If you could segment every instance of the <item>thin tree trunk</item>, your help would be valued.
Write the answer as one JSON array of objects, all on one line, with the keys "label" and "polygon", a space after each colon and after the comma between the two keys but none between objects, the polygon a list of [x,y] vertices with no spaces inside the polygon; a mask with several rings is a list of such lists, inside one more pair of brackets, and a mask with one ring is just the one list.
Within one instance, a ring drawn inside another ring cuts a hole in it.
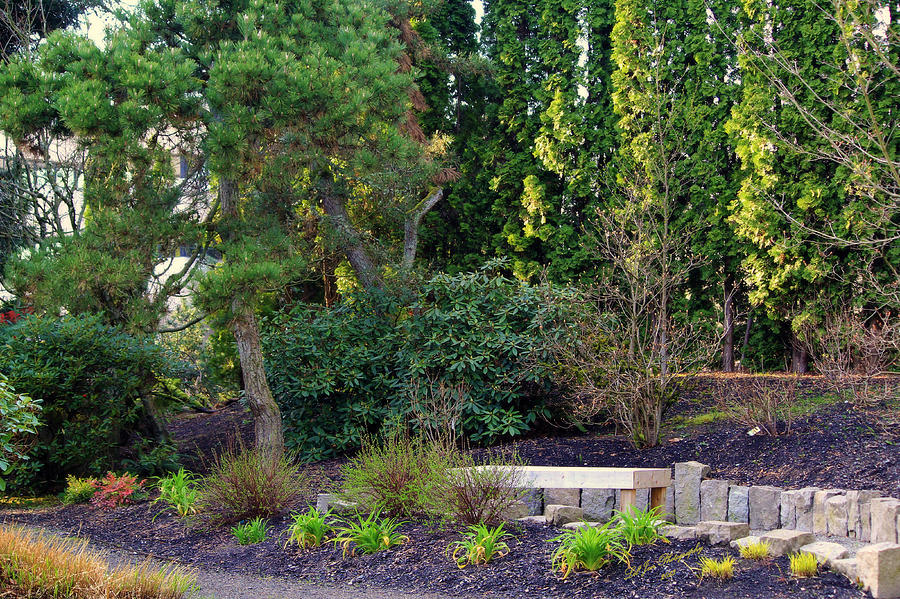
[{"label": "thin tree trunk", "polygon": [[407,271],[413,267],[417,251],[418,233],[422,218],[443,198],[443,189],[439,188],[416,206],[408,215],[404,223],[404,253],[402,261],[402,268]]},{"label": "thin tree trunk", "polygon": [[[232,318],[230,325],[236,340],[240,362],[244,390],[254,419],[255,447],[278,455],[284,451],[283,433],[280,410],[273,397],[266,378],[258,324],[253,310],[239,295],[235,295],[231,304]],[[235,182],[225,177],[221,177],[219,183],[219,195],[222,214],[227,224],[234,226],[234,221],[238,219],[238,189]],[[232,237],[231,233],[225,233],[226,237]]]},{"label": "thin tree trunk", "polygon": [[742,368],[742,370],[746,370],[745,360],[747,349],[748,351],[749,345],[750,333],[754,318],[752,311],[748,316],[748,318],[745,329],[741,353],[740,363]]},{"label": "thin tree trunk", "polygon": [[808,353],[800,340],[795,336],[793,336],[791,347],[792,351],[791,362],[791,372],[798,374],[804,374],[808,372]]},{"label": "thin tree trunk", "polygon": [[727,373],[734,372],[735,368],[734,341],[734,328],[735,323],[734,310],[734,299],[736,292],[736,286],[732,276],[728,275],[725,280],[724,326],[723,352],[722,359],[722,370]]},{"label": "thin tree trunk", "polygon": [[365,248],[360,234],[351,223],[343,200],[331,193],[325,193],[323,199],[323,207],[339,234],[344,247],[344,252],[360,283],[367,290],[381,288],[383,285],[374,262]]}]

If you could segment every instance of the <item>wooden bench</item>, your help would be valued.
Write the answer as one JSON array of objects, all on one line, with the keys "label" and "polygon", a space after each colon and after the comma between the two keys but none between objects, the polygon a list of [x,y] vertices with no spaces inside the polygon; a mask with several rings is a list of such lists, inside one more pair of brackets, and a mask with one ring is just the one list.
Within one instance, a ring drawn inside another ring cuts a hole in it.
[{"label": "wooden bench", "polygon": [[[546,488],[615,489],[620,490],[621,510],[625,511],[627,507],[636,505],[636,493],[638,489],[650,488],[649,508],[665,508],[666,489],[671,483],[671,470],[666,468],[631,468],[585,467],[519,466],[499,467],[504,468],[514,468],[519,472],[518,483],[521,488]],[[488,468],[492,466],[480,466],[476,468]]]}]

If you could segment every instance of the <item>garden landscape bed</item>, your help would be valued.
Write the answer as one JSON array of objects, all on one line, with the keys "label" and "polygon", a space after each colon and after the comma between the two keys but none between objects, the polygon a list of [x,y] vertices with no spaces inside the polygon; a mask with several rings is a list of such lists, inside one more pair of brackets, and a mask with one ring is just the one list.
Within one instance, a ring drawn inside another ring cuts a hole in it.
[{"label": "garden landscape bed", "polygon": [[[447,545],[460,538],[459,527],[416,522],[404,524],[399,530],[410,539],[399,547],[371,555],[343,556],[341,548],[331,544],[303,551],[292,545],[285,548],[289,516],[272,519],[268,539],[256,545],[240,546],[226,527],[209,530],[189,529],[169,511],[158,515],[162,505],[145,502],[108,511],[91,505],[55,506],[32,509],[10,507],[0,510],[0,521],[46,527],[87,537],[93,541],[201,568],[257,576],[272,576],[325,584],[439,593],[464,597],[511,597],[757,598],[847,598],[868,596],[846,578],[826,570],[810,580],[792,578],[786,557],[760,563],[739,559],[731,582],[718,582],[699,578],[699,558],[735,555],[735,551],[690,540],[634,547],[630,567],[621,564],[608,566],[595,574],[577,572],[564,579],[550,568],[550,557],[557,544],[549,541],[560,534],[560,529],[533,523],[510,524],[509,554],[487,565],[459,568],[447,557]],[[676,462],[695,459],[710,464],[714,475],[748,484],[775,484],[793,488],[814,484],[825,487],[871,488],[896,497],[900,470],[895,408],[889,405],[862,410],[842,402],[826,404],[795,422],[791,435],[747,437],[745,427],[723,419],[695,426],[682,426],[710,408],[702,390],[680,400],[659,447],[637,452],[622,436],[589,434],[565,437],[535,437],[514,444],[521,457],[533,465],[667,467]],[[244,409],[237,403],[217,413],[184,417],[173,428],[190,466],[200,471],[220,444],[225,431],[238,429],[249,434]],[[304,467],[314,486],[304,502],[314,502],[316,493],[337,487],[343,460],[330,460]]]}]

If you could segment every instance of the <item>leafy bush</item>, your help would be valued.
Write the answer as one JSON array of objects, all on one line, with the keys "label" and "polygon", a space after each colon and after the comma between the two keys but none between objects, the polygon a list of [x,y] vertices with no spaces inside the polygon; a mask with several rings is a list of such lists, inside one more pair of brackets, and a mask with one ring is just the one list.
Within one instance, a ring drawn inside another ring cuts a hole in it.
[{"label": "leafy bush", "polygon": [[364,442],[360,452],[349,460],[342,470],[344,481],[341,495],[346,499],[368,509],[395,516],[412,517],[432,514],[434,505],[433,498],[437,490],[444,486],[444,477],[453,465],[449,450],[399,432],[393,432],[379,442],[369,440]]},{"label": "leafy bush", "polygon": [[67,484],[62,496],[62,500],[64,504],[70,504],[85,503],[92,499],[97,490],[99,482],[96,478],[92,477],[80,478],[70,475],[66,479]]},{"label": "leafy bush", "polygon": [[164,353],[147,340],[129,336],[103,324],[95,317],[66,317],[59,319],[31,316],[0,328],[0,369],[19,393],[25,393],[43,401],[42,423],[38,430],[38,441],[30,453],[30,461],[21,464],[11,481],[17,489],[38,490],[61,483],[67,475],[99,475],[120,465],[121,449],[140,438],[153,439],[153,425],[147,405],[152,399],[150,394],[157,378],[166,373],[168,366]]},{"label": "leafy bush", "polygon": [[[408,422],[417,427],[413,412],[414,397],[434,396],[441,389],[460,391],[458,413],[453,424],[456,433],[476,442],[489,442],[526,433],[541,418],[549,415],[542,399],[550,384],[550,370],[536,365],[535,357],[546,353],[543,344],[547,334],[563,334],[561,328],[553,327],[560,306],[545,301],[547,290],[501,277],[493,277],[486,271],[455,276],[439,275],[422,285],[415,297],[402,298],[381,292],[350,295],[335,309],[318,309],[304,305],[266,320],[262,331],[270,384],[283,413],[287,442],[312,460],[355,449],[366,436],[379,433],[386,423]],[[543,326],[545,335],[536,334]]]},{"label": "leafy bush", "polygon": [[739,547],[739,553],[742,558],[754,560],[764,560],[769,557],[770,545],[766,542],[758,542]]},{"label": "leafy bush", "polygon": [[522,463],[515,455],[505,458],[498,454],[492,454],[479,463],[471,455],[463,454],[455,457],[452,469],[446,469],[435,492],[432,496],[438,506],[452,518],[462,523],[472,525],[480,524],[495,525],[501,522],[507,509],[519,501],[525,492],[521,483],[521,471],[514,468]]},{"label": "leafy bush", "polygon": [[512,536],[504,531],[502,524],[492,528],[482,525],[469,526],[463,540],[453,542],[448,548],[448,553],[453,549],[451,557],[461,569],[468,565],[488,564],[492,559],[503,557],[509,553],[509,546],[501,539]]},{"label": "leafy bush", "polygon": [[105,476],[94,484],[96,489],[91,499],[91,503],[103,508],[110,509],[130,504],[137,500],[144,499],[146,496],[143,490],[144,480],[138,480],[136,476],[126,473],[118,476],[112,472],[108,472]]},{"label": "leafy bush", "polygon": [[161,494],[153,503],[163,502],[179,516],[183,518],[196,513],[195,505],[198,498],[197,477],[182,467],[178,471],[165,477],[159,478],[156,484]]},{"label": "leafy bush", "polygon": [[0,529],[0,589],[4,589],[4,596],[64,599],[94,599],[101,597],[108,599],[180,599],[193,595],[196,588],[196,578],[178,568],[169,566],[161,568],[148,562],[138,566],[123,566],[111,572],[104,557],[87,549],[87,541],[67,539],[38,534],[19,527],[5,526]]},{"label": "leafy bush", "polygon": [[241,523],[232,528],[231,531],[240,545],[247,545],[260,543],[266,540],[268,529],[268,525],[266,521],[259,517],[257,517],[245,523]]},{"label": "leafy bush", "polygon": [[800,552],[789,555],[789,559],[791,572],[795,577],[802,578],[815,577],[818,572],[818,564],[816,556],[810,553]]},{"label": "leafy bush", "polygon": [[336,545],[342,545],[344,556],[355,555],[356,551],[367,554],[389,549],[407,541],[408,537],[397,532],[400,526],[405,523],[392,518],[380,518],[379,512],[372,512],[368,517],[358,516],[356,522],[344,520],[343,525],[335,529],[336,535],[333,541]]},{"label": "leafy bush", "polygon": [[719,560],[703,557],[700,558],[701,572],[701,578],[713,578],[724,581],[733,578],[735,562],[734,557],[728,556]]},{"label": "leafy bush", "polygon": [[321,514],[314,508],[310,508],[306,513],[298,514],[292,514],[293,521],[288,530],[289,536],[286,546],[291,543],[295,543],[302,549],[321,546],[326,537],[331,530],[331,526],[326,521],[327,514]]},{"label": "leafy bush", "polygon": [[267,451],[232,444],[215,457],[209,472],[200,485],[196,505],[197,514],[203,520],[213,525],[223,525],[259,517],[270,517],[281,513],[295,504],[308,489],[308,483],[287,455],[274,455]]},{"label": "leafy bush", "polygon": [[630,545],[645,545],[652,544],[659,540],[667,540],[659,533],[659,527],[665,523],[660,514],[663,508],[657,507],[646,511],[633,507],[621,512],[616,512],[615,521],[622,534],[624,540]]},{"label": "leafy bush", "polygon": [[25,395],[16,393],[8,381],[7,377],[0,373],[0,491],[5,490],[6,486],[4,476],[10,474],[19,461],[28,459],[27,453],[31,446],[40,424],[38,416],[41,409],[41,403]]},{"label": "leafy bush", "polygon": [[615,561],[628,564],[630,560],[630,550],[622,535],[621,530],[611,521],[600,527],[585,526],[574,531],[569,531],[549,541],[561,543],[553,554],[551,560],[552,568],[561,572],[565,578],[571,573],[580,569],[594,572]]}]

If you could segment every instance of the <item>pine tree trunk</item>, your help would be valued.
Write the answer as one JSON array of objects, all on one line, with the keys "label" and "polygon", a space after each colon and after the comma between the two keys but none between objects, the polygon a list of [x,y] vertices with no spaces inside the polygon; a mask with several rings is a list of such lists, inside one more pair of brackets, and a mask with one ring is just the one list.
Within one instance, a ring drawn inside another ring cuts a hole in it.
[{"label": "pine tree trunk", "polygon": [[243,374],[245,392],[254,420],[255,448],[271,452],[274,456],[283,453],[284,447],[283,431],[280,410],[272,395],[265,373],[258,323],[252,308],[244,304],[238,297],[232,301],[232,316],[231,326],[235,336]]},{"label": "pine tree trunk", "polygon": [[726,276],[725,285],[724,322],[724,332],[722,362],[722,370],[727,373],[734,372],[735,368],[734,341],[734,330],[735,326],[734,307],[734,298],[736,294],[736,288],[733,277],[729,276]]},{"label": "pine tree trunk", "polygon": [[[255,448],[270,451],[274,454],[281,454],[284,450],[283,434],[280,410],[275,402],[268,384],[264,367],[264,359],[261,347],[258,323],[252,308],[236,294],[231,303],[232,319],[230,325],[236,340],[241,368],[244,391],[254,418]],[[219,183],[220,204],[223,217],[227,222],[239,219],[238,206],[238,189],[235,182],[225,177],[221,177]]]},{"label": "pine tree trunk", "polygon": [[323,198],[323,207],[325,212],[330,218],[333,225],[337,230],[344,248],[344,252],[360,283],[364,289],[369,290],[381,288],[382,283],[375,265],[365,248],[360,234],[351,224],[346,208],[342,199],[330,193],[326,193]]}]

